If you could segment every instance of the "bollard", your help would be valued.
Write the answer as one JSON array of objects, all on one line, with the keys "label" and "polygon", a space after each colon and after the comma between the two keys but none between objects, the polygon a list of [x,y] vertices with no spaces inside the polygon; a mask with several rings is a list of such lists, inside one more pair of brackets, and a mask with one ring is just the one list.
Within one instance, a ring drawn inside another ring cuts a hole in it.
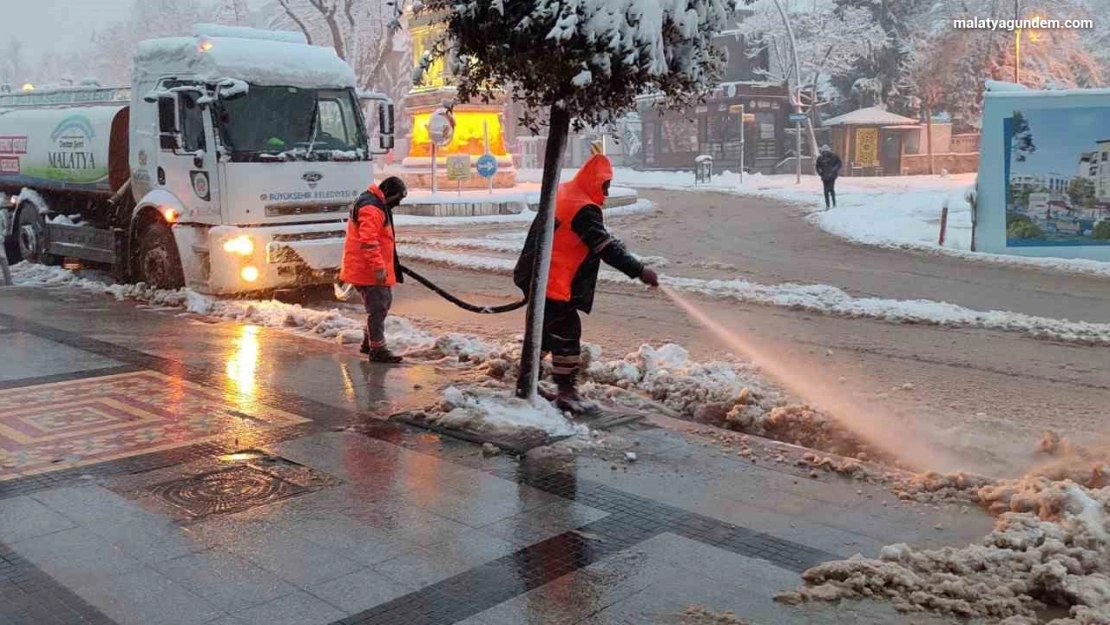
[{"label": "bollard", "polygon": [[713,158],[709,155],[701,155],[695,158],[695,184],[710,183],[713,173]]},{"label": "bollard", "polygon": [[941,248],[944,246],[946,235],[946,227],[949,208],[947,202],[943,205],[941,217],[939,239],[938,244]]},{"label": "bollard", "polygon": [[11,286],[13,285],[8,258],[7,259],[6,250],[0,247],[0,271],[2,271],[3,282],[4,286]]}]

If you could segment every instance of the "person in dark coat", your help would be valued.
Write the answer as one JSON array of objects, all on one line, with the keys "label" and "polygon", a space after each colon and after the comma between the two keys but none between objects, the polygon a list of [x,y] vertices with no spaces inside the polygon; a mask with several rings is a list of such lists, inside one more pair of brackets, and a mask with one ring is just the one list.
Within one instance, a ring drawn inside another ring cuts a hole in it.
[{"label": "person in dark coat", "polygon": [[395,234],[393,224],[393,211],[408,193],[403,181],[396,177],[389,177],[379,185],[371,185],[356,200],[352,206],[348,222],[340,275],[342,281],[352,285],[360,294],[368,319],[360,352],[367,354],[371,362],[392,364],[401,362],[402,358],[388,350],[385,338],[385,322],[392,304],[392,286],[403,281],[401,267],[395,247]]},{"label": "person in dark coat", "polygon": [[820,148],[820,154],[815,162],[816,170],[823,183],[826,210],[830,208],[830,199],[832,207],[836,207],[835,183],[842,165],[841,158],[831,151],[828,145],[825,145]]},{"label": "person in dark coat", "polygon": [[[556,197],[554,235],[542,330],[542,351],[552,355],[553,374],[558,390],[554,403],[561,409],[573,413],[589,412],[594,406],[579,395],[576,383],[580,364],[582,328],[579,311],[589,314],[592,308],[600,264],[604,262],[628,276],[656,288],[659,284],[657,274],[629,253],[621,241],[612,236],[606,228],[602,210],[613,176],[613,169],[607,157],[598,153],[590,158],[571,181],[561,184]],[[540,230],[535,220],[514,270],[514,282],[528,297]]]}]

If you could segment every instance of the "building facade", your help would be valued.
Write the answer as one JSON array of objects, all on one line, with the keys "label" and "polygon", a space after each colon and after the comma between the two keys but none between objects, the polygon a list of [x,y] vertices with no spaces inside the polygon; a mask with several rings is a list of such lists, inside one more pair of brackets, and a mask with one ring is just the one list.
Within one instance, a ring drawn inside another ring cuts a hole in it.
[{"label": "building facade", "polygon": [[[772,173],[788,149],[785,130],[790,109],[788,87],[784,84],[769,83],[761,80],[761,71],[769,67],[766,53],[751,59],[744,37],[736,32],[727,32],[718,37],[717,43],[727,50],[729,60],[722,82],[702,104],[676,111],[662,110],[659,97],[644,97],[639,100],[637,109],[641,124],[641,143],[636,166],[645,169],[693,169],[696,157],[709,154],[714,160],[714,169],[737,171],[741,160],[741,145],[743,145],[745,170]],[[751,122],[744,124],[739,113],[732,110],[738,104],[755,117]]]}]

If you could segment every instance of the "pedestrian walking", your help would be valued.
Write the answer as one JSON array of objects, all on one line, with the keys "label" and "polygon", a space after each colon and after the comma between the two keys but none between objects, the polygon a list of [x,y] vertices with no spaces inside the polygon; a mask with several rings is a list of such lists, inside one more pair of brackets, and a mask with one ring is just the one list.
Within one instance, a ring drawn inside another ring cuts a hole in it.
[{"label": "pedestrian walking", "polygon": [[832,208],[836,206],[835,183],[842,165],[841,158],[831,151],[828,145],[823,145],[820,149],[820,153],[816,161],[815,166],[816,170],[822,181],[824,189],[824,198],[826,211],[830,208],[830,200]]},{"label": "pedestrian walking", "polygon": [[341,280],[355,287],[362,299],[367,316],[367,322],[360,351],[368,356],[371,362],[396,364],[404,359],[387,348],[385,334],[385,322],[392,304],[392,286],[403,281],[400,262],[396,251],[393,212],[407,194],[406,184],[398,177],[388,177],[378,185],[372,184],[359,196],[351,207],[347,228],[340,274]]},{"label": "pedestrian walking", "polygon": [[[658,275],[628,252],[623,243],[608,233],[604,221],[603,208],[613,177],[613,169],[608,157],[596,153],[582,167],[572,180],[559,186],[555,209],[555,229],[544,313],[541,344],[544,355],[551,354],[554,378],[559,392],[551,398],[560,409],[579,414],[596,408],[593,404],[584,400],[577,390],[577,376],[580,368],[582,327],[579,312],[589,314],[592,309],[600,265],[602,261],[632,278],[654,287],[658,286]],[[528,296],[540,230],[534,221],[514,270],[514,283]]]}]

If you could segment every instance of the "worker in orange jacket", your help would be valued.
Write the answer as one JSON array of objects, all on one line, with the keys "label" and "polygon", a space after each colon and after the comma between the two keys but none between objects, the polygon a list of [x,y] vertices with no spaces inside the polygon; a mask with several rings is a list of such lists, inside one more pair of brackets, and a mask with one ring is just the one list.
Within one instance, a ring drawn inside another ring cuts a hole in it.
[{"label": "worker in orange jacket", "polygon": [[385,321],[392,303],[392,286],[403,281],[401,265],[395,248],[395,235],[392,210],[408,195],[405,183],[397,177],[389,177],[379,185],[371,185],[356,200],[352,206],[348,220],[340,276],[341,280],[354,286],[362,299],[367,316],[367,321],[361,351],[367,354],[371,362],[396,364],[404,359],[388,350],[385,337]]},{"label": "worker in orange jacket", "polygon": [[[613,178],[613,169],[608,157],[595,153],[582,167],[572,180],[560,185],[556,198],[554,235],[542,333],[542,351],[552,355],[553,374],[558,390],[555,401],[558,408],[575,413],[587,412],[595,407],[579,395],[576,383],[580,365],[582,328],[579,311],[589,314],[592,308],[600,265],[602,261],[632,278],[654,287],[658,286],[658,275],[627,251],[623,243],[607,231],[602,210]],[[539,232],[538,221],[533,223],[514,271],[514,283],[528,295]]]}]

